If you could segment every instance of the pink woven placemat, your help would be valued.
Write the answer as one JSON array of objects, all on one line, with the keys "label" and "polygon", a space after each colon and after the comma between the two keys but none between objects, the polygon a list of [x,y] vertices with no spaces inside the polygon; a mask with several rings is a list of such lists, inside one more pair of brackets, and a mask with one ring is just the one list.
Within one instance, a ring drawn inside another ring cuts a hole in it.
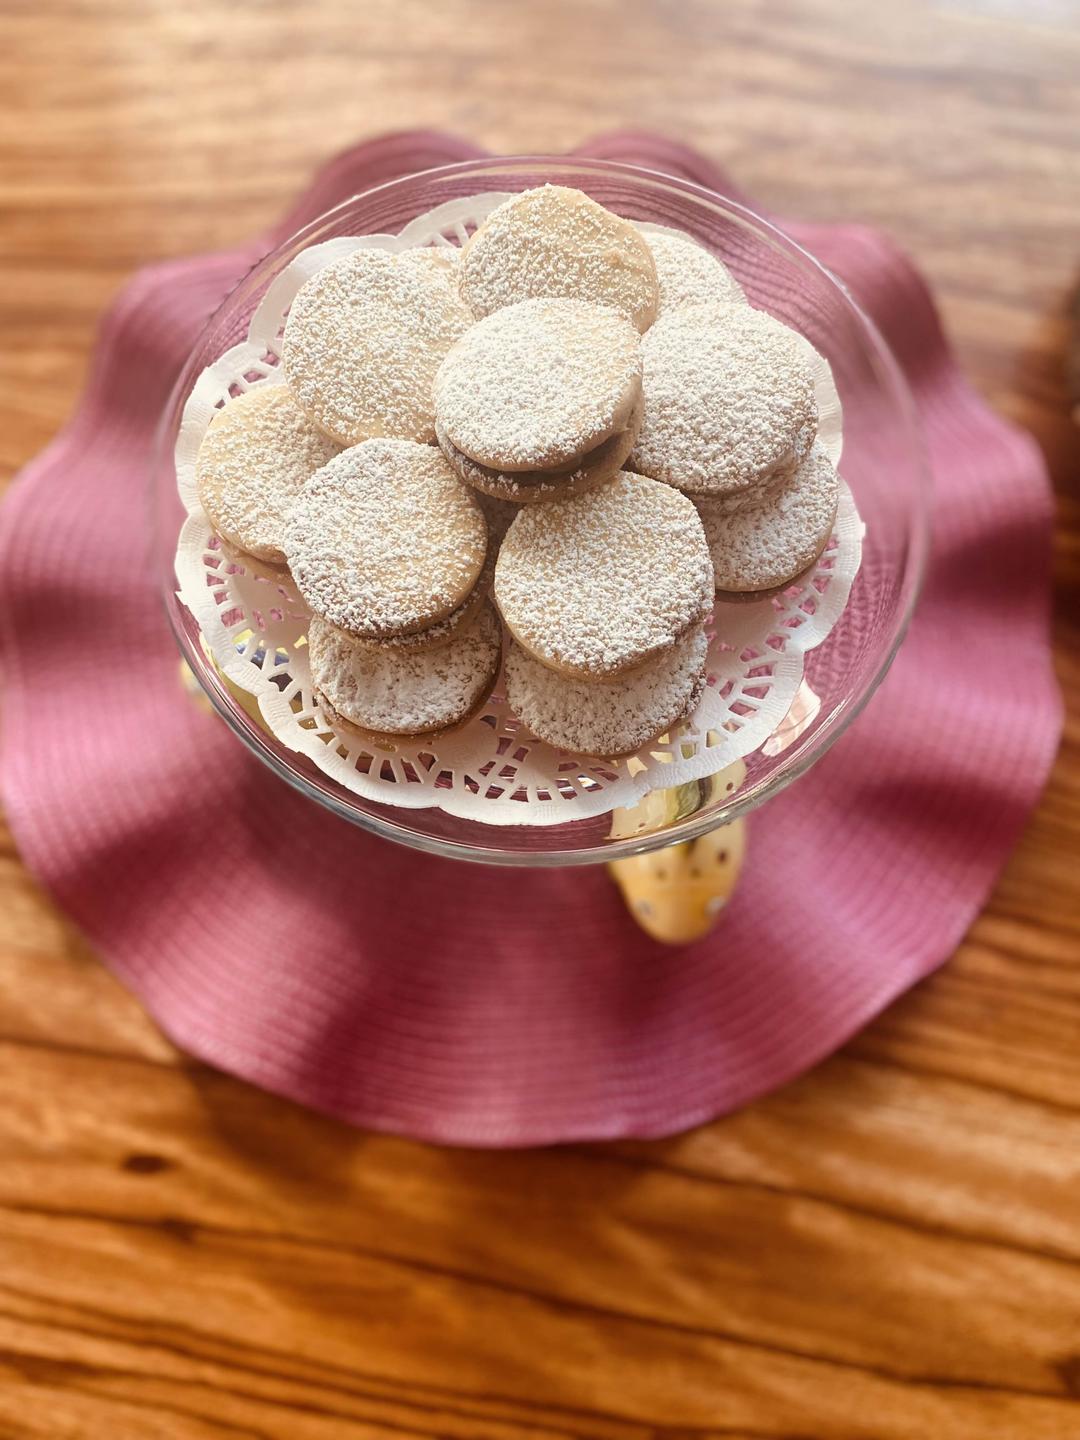
[{"label": "pink woven placemat", "polygon": [[[808,776],[753,817],[751,858],[740,889],[714,936],[685,950],[662,951],[635,929],[603,869],[509,872],[425,857],[365,835],[306,801],[260,765],[218,719],[181,698],[175,649],[149,572],[142,580],[119,557],[143,531],[151,431],[176,373],[210,309],[268,246],[341,199],[396,175],[479,155],[472,145],[424,132],[390,137],[354,149],[330,164],[275,232],[238,251],[158,266],[136,275],[105,319],[87,392],[72,423],[18,479],[0,513],[0,655],[5,679],[0,771],[3,799],[25,861],[177,1044],[200,1058],[280,1094],[363,1125],[446,1142],[503,1145],[674,1132],[738,1106],[810,1066],[951,953],[979,909],[1038,794],[1056,749],[1062,718],[1048,648],[1050,495],[1043,463],[1031,439],[991,414],[966,385],[945,345],[926,289],[903,255],[873,230],[786,224],[788,231],[842,277],[877,321],[904,367],[921,411],[936,481],[934,554],[912,632],[882,690],[854,727]],[[603,136],[579,153],[647,165],[731,194],[727,179],[700,155],[652,136]],[[106,729],[83,723],[88,691],[112,717]]]}]

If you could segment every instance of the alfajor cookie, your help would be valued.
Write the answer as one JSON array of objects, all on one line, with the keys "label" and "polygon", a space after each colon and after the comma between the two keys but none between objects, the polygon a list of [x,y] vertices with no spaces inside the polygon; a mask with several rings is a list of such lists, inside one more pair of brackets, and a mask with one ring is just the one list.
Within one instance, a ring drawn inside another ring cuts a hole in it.
[{"label": "alfajor cookie", "polygon": [[486,521],[472,492],[456,477],[438,448],[403,440],[368,440],[339,454],[313,476],[294,504],[285,527],[284,549],[297,589],[313,612],[337,627],[364,638],[383,638],[423,630],[446,618],[467,600],[480,574],[488,548]]},{"label": "alfajor cookie", "polygon": [[816,444],[784,484],[761,504],[730,513],[719,510],[705,497],[695,497],[713,562],[717,594],[722,598],[760,599],[786,588],[814,565],[832,533],[838,507],[839,477],[823,448]]},{"label": "alfajor cookie", "polygon": [[463,249],[460,274],[462,294],[478,318],[523,300],[542,296],[578,299],[614,308],[627,316],[639,331],[645,331],[655,318],[658,292],[655,263],[651,251],[637,228],[576,189],[549,185],[517,194],[491,212]]},{"label": "alfajor cookie", "polygon": [[494,594],[503,617],[519,645],[544,664],[566,675],[588,680],[615,678],[666,651],[710,612],[713,601],[713,571],[704,532],[693,504],[673,487],[624,471],[614,481],[583,496],[523,508],[506,534],[496,567]]},{"label": "alfajor cookie", "polygon": [[641,343],[629,321],[611,309],[571,299],[533,299],[501,309],[476,324],[454,346],[439,367],[433,388],[438,433],[467,458],[498,472],[530,472],[575,469],[589,452],[624,427],[641,394]]},{"label": "alfajor cookie", "polygon": [[448,351],[474,319],[461,298],[457,283],[459,264],[444,251],[430,248],[394,253],[364,248],[320,270],[299,290],[289,311],[282,344],[282,370],[300,407],[314,424],[341,444],[350,446],[367,439],[386,437],[429,443],[435,439],[431,388],[435,373]]},{"label": "alfajor cookie", "polygon": [[277,566],[284,565],[283,536],[286,515],[300,490],[316,471],[337,453],[339,447],[311,424],[284,385],[260,385],[229,401],[212,419],[201,444],[194,469],[199,499],[216,534],[235,550]]},{"label": "alfajor cookie", "polygon": [[504,671],[508,707],[536,737],[566,751],[610,758],[634,753],[694,713],[704,691],[707,638],[700,624],[683,637],[674,647],[648,664],[609,684],[599,685],[557,674],[512,642]]},{"label": "alfajor cookie", "polygon": [[459,632],[448,644],[432,649],[378,653],[356,642],[351,636],[314,616],[307,633],[313,691],[332,721],[340,720],[377,742],[444,733],[471,718],[488,699],[498,673],[501,653],[501,630],[491,603],[483,607],[473,623]]},{"label": "alfajor cookie", "polygon": [[613,479],[631,453],[640,429],[642,414],[642,404],[640,400],[621,428],[583,456],[574,467],[526,472],[514,471],[508,472],[480,465],[454,447],[437,421],[436,430],[440,445],[452,467],[463,480],[486,498],[515,505],[535,504],[585,493]]},{"label": "alfajor cookie", "polygon": [[809,450],[817,431],[818,414],[813,372],[804,339],[765,312],[741,303],[713,303],[666,313],[643,338],[644,410],[641,432],[629,464],[635,469],[692,493],[721,497],[744,491],[797,464]]},{"label": "alfajor cookie", "polygon": [[686,236],[666,231],[657,231],[644,235],[656,264],[658,284],[658,300],[657,319],[675,310],[708,303],[744,303],[745,299],[741,288],[726,266],[710,252]]}]

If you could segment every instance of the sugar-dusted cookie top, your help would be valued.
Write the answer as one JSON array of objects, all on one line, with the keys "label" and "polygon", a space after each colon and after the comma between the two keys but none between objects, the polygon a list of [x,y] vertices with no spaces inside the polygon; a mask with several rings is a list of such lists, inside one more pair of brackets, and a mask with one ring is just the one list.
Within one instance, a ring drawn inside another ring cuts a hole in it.
[{"label": "sugar-dusted cookie top", "polygon": [[657,318],[678,309],[716,301],[723,303],[742,303],[745,297],[738,283],[724,264],[711,253],[688,237],[667,232],[649,232],[645,237],[656,264],[659,296]]},{"label": "sugar-dusted cookie top", "polygon": [[639,397],[641,384],[641,339],[625,317],[608,308],[570,299],[533,299],[497,311],[468,330],[448,354],[435,376],[434,397],[438,428],[457,450],[484,466],[508,472],[570,467],[624,424]]},{"label": "sugar-dusted cookie top", "polygon": [[457,478],[438,449],[406,440],[371,440],[344,451],[315,474],[294,504],[286,527],[284,549],[297,589],[315,614],[360,637],[379,638],[425,629],[452,614],[469,596],[483,566],[487,550],[487,525],[473,493]]},{"label": "sugar-dusted cookie top", "polygon": [[579,190],[549,185],[517,194],[492,211],[464,247],[461,265],[461,293],[479,318],[521,300],[538,297],[575,298],[613,307],[628,316],[639,331],[645,331],[655,318],[658,294],[655,263],[648,245],[634,225],[604,208]]},{"label": "sugar-dusted cookie top", "polygon": [[713,304],[672,311],[660,318],[643,339],[644,379],[644,413],[641,432],[630,462],[633,468],[695,494],[720,495],[747,488],[798,462],[808,451],[816,435],[818,415],[812,366],[802,337],[765,312],[741,303]]},{"label": "sugar-dusted cookie top", "polygon": [[713,573],[704,531],[692,502],[672,487],[625,471],[607,485],[582,496],[523,508],[506,534],[496,567],[495,597],[506,623],[519,644],[542,662],[565,674],[597,679],[620,674],[671,648],[690,628],[709,614],[713,601]]},{"label": "sugar-dusted cookie top", "polygon": [[286,515],[300,490],[316,471],[337,453],[339,447],[310,423],[285,385],[263,384],[231,400],[212,418],[196,458],[195,475],[199,499],[216,533],[240,551],[276,565],[284,564],[283,535]]},{"label": "sugar-dusted cookie top", "polygon": [[457,283],[458,264],[444,251],[428,248],[395,253],[363,248],[317,272],[298,292],[289,311],[282,346],[282,365],[286,380],[302,409],[317,426],[345,446],[383,436],[429,443],[435,438],[431,389],[436,370],[453,344],[472,325],[472,316],[460,296]]}]

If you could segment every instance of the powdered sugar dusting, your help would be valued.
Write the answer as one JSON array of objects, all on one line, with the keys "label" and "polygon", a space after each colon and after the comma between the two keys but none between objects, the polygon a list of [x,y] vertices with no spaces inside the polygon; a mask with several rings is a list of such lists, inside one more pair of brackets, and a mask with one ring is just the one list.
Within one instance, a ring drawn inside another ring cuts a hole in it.
[{"label": "powdered sugar dusting", "polygon": [[753,485],[782,466],[797,462],[809,450],[817,431],[818,414],[813,372],[802,337],[763,311],[741,303],[713,304],[673,311],[659,319],[643,340],[645,407],[641,433],[629,463],[637,470],[695,493],[721,494]]},{"label": "powdered sugar dusting", "polygon": [[263,385],[234,398],[215,415],[203,439],[194,467],[199,498],[215,531],[238,550],[279,566],[284,563],[283,538],[285,518],[296,496],[313,473],[337,453],[338,446],[312,426],[284,385]]},{"label": "powdered sugar dusting", "polygon": [[423,629],[444,618],[465,600],[481,571],[487,548],[486,522],[472,493],[454,474],[438,449],[401,440],[370,440],[341,453],[315,474],[293,506],[285,532],[285,551],[295,583],[312,611],[339,627],[365,637],[380,637]]},{"label": "powdered sugar dusting", "polygon": [[549,185],[517,194],[491,212],[464,249],[461,268],[462,293],[479,318],[508,305],[533,297],[575,298],[614,307],[628,316],[639,331],[645,330],[655,317],[657,300],[656,270],[650,249],[634,226],[575,189]]},{"label": "powdered sugar dusting", "polygon": [[713,602],[713,570],[701,522],[691,502],[672,487],[624,471],[610,483],[583,496],[523,509],[509,529],[496,566],[495,597],[509,628],[525,649],[555,669],[587,678],[616,675],[673,646],[686,631],[709,613]]},{"label": "powdered sugar dusting", "polygon": [[695,499],[713,559],[717,591],[763,591],[792,580],[814,562],[831,533],[838,506],[839,476],[822,448],[817,445],[776,493],[766,496],[763,504],[730,513],[721,512],[706,498]]},{"label": "powdered sugar dusting", "polygon": [[508,705],[537,737],[568,751],[597,756],[629,755],[690,714],[701,698],[708,640],[700,624],[668,651],[648,665],[605,685],[559,676],[513,643],[508,653],[505,672]]},{"label": "powdered sugar dusting", "polygon": [[419,735],[442,731],[467,718],[489,693],[498,671],[501,646],[500,626],[492,606],[487,602],[475,621],[442,647],[416,651],[379,653],[356,643],[351,636],[315,617],[308,630],[312,683],[317,693],[345,720],[365,730],[384,734]]},{"label": "powdered sugar dusting", "polygon": [[685,237],[665,232],[656,232],[645,235],[656,265],[659,295],[657,318],[676,310],[704,303],[746,303],[740,287],[725,265],[707,250]]},{"label": "powdered sugar dusting", "polygon": [[472,315],[460,297],[457,281],[458,265],[436,249],[417,249],[396,254],[363,248],[317,272],[299,291],[290,308],[282,345],[283,374],[300,405],[313,422],[344,445],[375,437],[405,438],[429,443],[435,438],[431,389],[436,370],[450,348],[472,323]]},{"label": "powdered sugar dusting", "polygon": [[438,425],[456,448],[482,465],[505,470],[545,469],[572,461],[602,441],[626,417],[641,391],[641,345],[637,333],[624,317],[609,309],[570,299],[536,299],[509,306],[480,321],[455,345],[438,370],[433,391]]}]

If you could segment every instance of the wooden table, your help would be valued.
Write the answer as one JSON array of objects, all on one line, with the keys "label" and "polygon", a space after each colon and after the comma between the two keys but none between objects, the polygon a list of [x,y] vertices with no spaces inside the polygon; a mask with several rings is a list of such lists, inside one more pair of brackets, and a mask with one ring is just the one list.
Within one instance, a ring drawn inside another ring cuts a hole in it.
[{"label": "wooden table", "polygon": [[[1080,1434],[1080,737],[1075,708],[1054,778],[992,901],[954,960],[815,1073],[745,1112],[673,1141],[515,1154],[452,1153],[348,1131],[184,1060],[100,966],[3,844],[0,868],[0,1436],[108,1440],[430,1436],[803,1439],[1060,1440]],[[688,138],[721,160],[762,204],[808,218],[865,220],[887,226],[930,275],[964,364],[990,402],[1036,431],[1060,484],[1061,519],[1056,568],[1060,677],[1073,702],[1080,696],[1078,436],[1067,424],[1060,373],[1066,292],[1080,263],[1080,9],[1068,0],[985,0],[985,4],[655,3],[246,4],[5,0],[0,11],[0,469],[8,478],[63,422],[83,382],[96,319],[127,274],[146,260],[232,244],[272,220],[322,158],[360,136],[417,123],[446,126],[501,151],[564,148],[591,132],[629,122]]]}]

